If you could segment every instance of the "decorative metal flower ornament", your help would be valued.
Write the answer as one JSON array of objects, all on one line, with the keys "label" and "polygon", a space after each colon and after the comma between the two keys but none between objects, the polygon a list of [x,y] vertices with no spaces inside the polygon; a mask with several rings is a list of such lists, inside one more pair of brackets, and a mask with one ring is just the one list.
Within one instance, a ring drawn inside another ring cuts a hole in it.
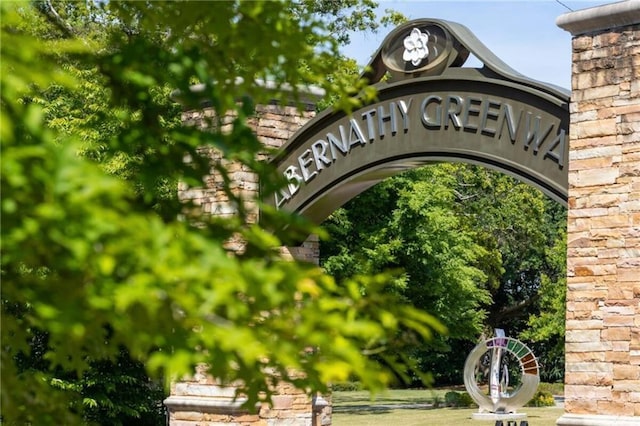
[{"label": "decorative metal flower ornament", "polygon": [[428,42],[430,34],[421,32],[418,28],[414,28],[409,35],[404,39],[403,43],[405,49],[403,53],[403,60],[407,62],[411,61],[413,66],[418,66],[429,54]]}]

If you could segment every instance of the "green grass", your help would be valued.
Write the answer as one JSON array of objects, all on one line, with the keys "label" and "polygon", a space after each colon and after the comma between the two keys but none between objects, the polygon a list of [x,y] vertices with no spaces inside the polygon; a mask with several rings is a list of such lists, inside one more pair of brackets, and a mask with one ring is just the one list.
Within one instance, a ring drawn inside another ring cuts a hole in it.
[{"label": "green grass", "polygon": [[[435,396],[442,402],[448,389],[438,390],[390,390],[378,396],[372,401],[368,392],[360,391],[333,391],[333,426],[385,426],[390,425],[413,426],[447,426],[460,425],[493,426],[496,421],[482,421],[471,419],[472,414],[478,411],[477,408],[460,409],[456,408],[428,408],[424,406],[433,402]],[[553,407],[525,407],[518,411],[527,414],[527,420],[531,426],[555,426],[555,422],[564,412],[563,408]],[[410,408],[395,408],[394,406],[413,404],[417,406]]]},{"label": "green grass", "polygon": [[385,391],[385,393],[378,395],[372,400],[369,391],[333,391],[333,407],[361,406],[382,405],[413,404],[418,404],[433,403],[434,397],[438,397],[442,401],[447,390],[433,390],[429,389],[425,390],[407,389],[394,389]]},{"label": "green grass", "polygon": [[543,382],[539,384],[538,390],[545,391],[547,391],[554,395],[563,395],[564,393],[564,384],[562,383],[545,383]]}]

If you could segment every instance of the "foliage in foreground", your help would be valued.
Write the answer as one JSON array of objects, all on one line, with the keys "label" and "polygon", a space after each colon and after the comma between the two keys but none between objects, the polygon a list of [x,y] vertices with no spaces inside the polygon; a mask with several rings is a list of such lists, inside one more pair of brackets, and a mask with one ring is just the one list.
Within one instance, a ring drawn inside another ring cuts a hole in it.
[{"label": "foliage in foreground", "polygon": [[[286,2],[249,2],[177,3],[125,2],[89,3],[63,2],[55,14],[48,0],[37,4],[2,2],[1,124],[2,162],[2,390],[2,419],[6,423],[71,424],[80,422],[83,408],[93,404],[69,384],[105,360],[116,364],[123,350],[153,377],[170,380],[192,372],[195,364],[206,363],[213,375],[225,381],[241,380],[251,407],[257,399],[268,398],[275,382],[285,380],[311,393],[326,390],[328,382],[355,377],[368,389],[380,389],[391,381],[390,368],[403,375],[409,363],[393,350],[401,339],[418,342],[443,328],[428,314],[404,304],[393,294],[381,290],[389,286],[389,275],[360,275],[338,283],[317,267],[281,260],[276,247],[317,229],[295,217],[264,208],[264,223],[254,225],[244,199],[232,190],[224,161],[213,164],[201,154],[203,145],[257,173],[268,190],[276,190],[282,183],[268,166],[256,159],[264,149],[245,123],[255,104],[297,95],[300,87],[314,83],[337,95],[337,106],[347,108],[360,102],[346,94],[359,92],[364,82],[324,78],[336,67],[337,47],[323,25],[303,10],[292,11]],[[237,214],[226,219],[204,217],[196,205],[178,200],[176,183],[199,188],[211,173],[218,175]],[[204,95],[217,111],[232,111],[235,118],[229,132],[221,132],[222,114],[211,118],[209,132],[180,125],[166,94],[177,88],[186,107],[197,108]],[[233,255],[224,246],[233,237],[245,241],[244,251]],[[34,353],[33,339],[42,335],[47,336],[42,356]],[[269,92],[254,83],[255,78],[272,79],[276,88]],[[193,82],[204,83],[204,92],[194,95],[188,90]],[[41,360],[37,368],[18,362],[24,358]],[[59,383],[61,373],[69,380]]]}]

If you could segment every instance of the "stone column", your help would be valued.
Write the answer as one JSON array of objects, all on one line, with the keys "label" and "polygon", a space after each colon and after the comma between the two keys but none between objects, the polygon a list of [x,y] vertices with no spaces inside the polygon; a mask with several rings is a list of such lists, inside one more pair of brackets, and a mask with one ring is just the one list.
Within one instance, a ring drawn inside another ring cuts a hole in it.
[{"label": "stone column", "polygon": [[[235,398],[236,387],[229,385],[222,386],[219,381],[207,374],[206,366],[200,366],[193,376],[172,384],[170,395],[164,402],[168,410],[170,426],[279,426],[331,426],[331,410],[330,397],[323,398],[319,396],[310,398],[302,391],[286,383],[279,384],[272,399],[272,405],[260,404],[254,412],[241,407],[247,398]],[[280,148],[288,139],[316,114],[313,108],[300,112],[295,107],[272,105],[257,105],[256,115],[249,120],[249,124],[264,145],[271,148]],[[202,188],[188,188],[183,185],[180,189],[181,197],[192,201],[201,208],[203,213],[221,216],[232,216],[236,211],[224,191],[222,178],[213,171]],[[259,195],[259,183],[256,175],[239,164],[227,163],[227,169],[233,181],[233,190],[244,198],[248,210],[256,212],[248,220],[258,220],[257,206],[254,201]],[[310,236],[300,247],[283,247],[281,251],[284,258],[306,261],[319,264],[319,242],[317,236]],[[208,127],[208,118],[216,113],[206,108],[202,110],[185,112],[182,118],[185,123],[204,128]],[[233,251],[242,251],[243,241],[228,241],[228,248]],[[213,150],[207,153],[213,161],[225,161]],[[230,125],[233,117],[229,116],[222,121],[224,126]]]},{"label": "stone column", "polygon": [[640,0],[630,0],[565,14],[558,18],[557,25],[572,33],[572,85],[570,133],[567,280],[565,414],[558,420],[557,425],[640,425]]}]

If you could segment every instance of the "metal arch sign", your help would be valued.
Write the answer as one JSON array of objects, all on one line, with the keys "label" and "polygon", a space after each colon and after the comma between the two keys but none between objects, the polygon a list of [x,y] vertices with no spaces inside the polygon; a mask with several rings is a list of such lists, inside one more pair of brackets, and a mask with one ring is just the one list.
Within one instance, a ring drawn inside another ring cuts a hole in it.
[{"label": "metal arch sign", "polygon": [[[317,116],[295,134],[272,160],[290,184],[264,201],[278,208],[297,212],[317,223],[321,222],[337,208],[371,186],[402,171],[432,162],[451,161],[479,164],[505,172],[540,189],[555,200],[566,204],[568,179],[567,168],[568,156],[569,94],[560,89],[530,80],[514,71],[497,58],[464,27],[451,22],[422,19],[404,24],[389,35],[374,57],[368,77],[375,82],[387,73],[387,82],[377,84],[378,100],[349,114],[330,110]],[[481,69],[460,67],[470,52],[485,63]]]}]

